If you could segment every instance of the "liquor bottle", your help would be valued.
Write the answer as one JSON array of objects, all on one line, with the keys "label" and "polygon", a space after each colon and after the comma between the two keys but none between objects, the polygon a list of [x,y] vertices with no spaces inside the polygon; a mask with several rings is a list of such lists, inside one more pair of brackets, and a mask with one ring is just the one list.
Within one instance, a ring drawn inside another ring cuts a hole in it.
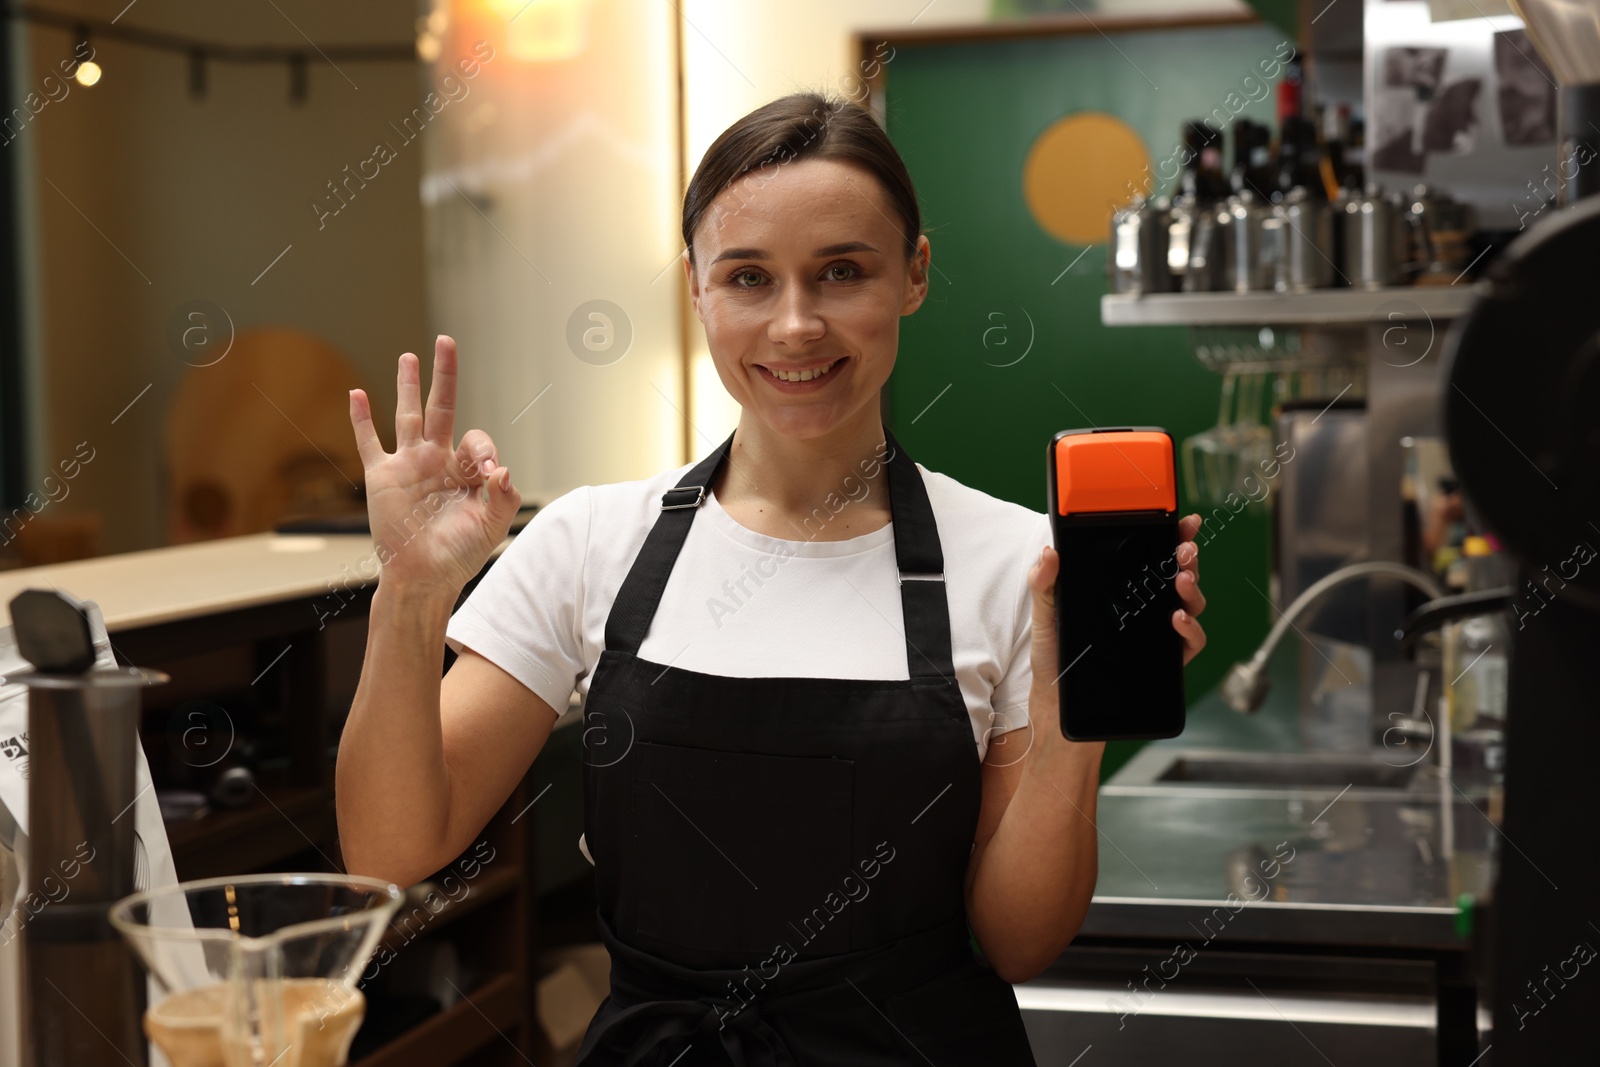
[{"label": "liquor bottle", "polygon": [[1344,155],[1349,132],[1349,121],[1350,109],[1346,103],[1323,105],[1320,109],[1320,129],[1323,157],[1331,168],[1334,185],[1344,187],[1348,168]]},{"label": "liquor bottle", "polygon": [[1223,156],[1220,132],[1213,130],[1202,121],[1190,120],[1184,124],[1183,135],[1187,162],[1179,181],[1179,194],[1189,199],[1198,206],[1207,207],[1226,197],[1230,191],[1228,181],[1223,168]]},{"label": "liquor bottle", "polygon": [[1303,91],[1303,68],[1301,55],[1296,51],[1286,62],[1282,80],[1278,84],[1277,107],[1279,134],[1276,168],[1270,191],[1273,202],[1281,201],[1295,186],[1305,186],[1310,194],[1319,199],[1328,199],[1328,194],[1320,174],[1316,125],[1304,114]]},{"label": "liquor bottle", "polygon": [[1271,179],[1271,136],[1269,127],[1241,117],[1233,122],[1233,165],[1229,178],[1230,189],[1235,194],[1247,189],[1266,202],[1273,187]]},{"label": "liquor bottle", "polygon": [[1362,188],[1365,184],[1366,147],[1365,143],[1364,120],[1358,116],[1352,116],[1349,121],[1347,140],[1344,147],[1343,157],[1346,168],[1346,176],[1340,180],[1346,187]]},{"label": "liquor bottle", "polygon": [[1300,54],[1296,50],[1285,63],[1283,75],[1277,86],[1277,119],[1280,131],[1288,117],[1302,115],[1303,64]]},{"label": "liquor bottle", "polygon": [[1320,172],[1319,153],[1314,123],[1302,115],[1289,115],[1283,121],[1280,131],[1276,178],[1272,192],[1272,199],[1279,202],[1295,187],[1304,186],[1315,199],[1328,199],[1327,191]]},{"label": "liquor bottle", "polygon": [[1336,194],[1340,189],[1359,190],[1365,185],[1362,120],[1352,116],[1350,104],[1341,102],[1320,107],[1318,124],[1325,184]]},{"label": "liquor bottle", "polygon": [[[1196,250],[1193,242],[1201,233],[1203,219],[1213,212],[1216,201],[1226,194],[1226,182],[1221,176],[1219,135],[1201,121],[1191,120],[1184,123],[1182,134],[1184,145],[1183,167],[1165,222],[1167,227],[1165,253],[1168,274],[1174,290],[1193,291],[1210,288],[1209,280],[1204,284],[1189,275],[1191,262]],[[1200,254],[1201,265],[1208,261],[1203,249]]]}]

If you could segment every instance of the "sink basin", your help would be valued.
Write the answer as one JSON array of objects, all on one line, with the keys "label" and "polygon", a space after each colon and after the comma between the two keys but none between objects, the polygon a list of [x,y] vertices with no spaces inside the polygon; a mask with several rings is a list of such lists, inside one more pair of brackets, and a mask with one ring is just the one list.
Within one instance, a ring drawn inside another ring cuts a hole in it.
[{"label": "sink basin", "polygon": [[1285,753],[1171,748],[1147,745],[1106,783],[1107,788],[1169,791],[1175,789],[1228,789],[1333,792],[1344,790],[1404,793],[1422,766],[1388,763],[1374,756],[1346,753]]},{"label": "sink basin", "polygon": [[1210,755],[1181,752],[1153,779],[1158,782],[1211,783],[1227,785],[1297,786],[1342,788],[1346,787],[1404,789],[1415,772],[1415,767],[1389,765],[1367,757],[1334,755],[1284,754],[1256,756],[1243,754]]}]

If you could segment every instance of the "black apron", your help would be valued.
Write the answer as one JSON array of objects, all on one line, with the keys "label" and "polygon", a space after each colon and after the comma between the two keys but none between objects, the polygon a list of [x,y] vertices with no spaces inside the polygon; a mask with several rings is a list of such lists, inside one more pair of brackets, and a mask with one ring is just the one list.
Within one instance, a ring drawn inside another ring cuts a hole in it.
[{"label": "black apron", "polygon": [[[1012,988],[972,954],[962,890],[981,802],[981,772],[968,711],[955,680],[941,545],[921,473],[889,434],[886,464],[910,678],[906,680],[720,677],[647,661],[637,656],[696,511],[732,448],[732,436],[663,495],[662,510],[615,598],[585,706],[585,842],[595,864],[599,927],[611,957],[610,990],[587,1030],[576,1061],[581,1066],[732,1067],[869,1067],[930,1063],[940,1067],[1031,1067],[1035,1064]],[[774,634],[803,654],[806,634]]]}]

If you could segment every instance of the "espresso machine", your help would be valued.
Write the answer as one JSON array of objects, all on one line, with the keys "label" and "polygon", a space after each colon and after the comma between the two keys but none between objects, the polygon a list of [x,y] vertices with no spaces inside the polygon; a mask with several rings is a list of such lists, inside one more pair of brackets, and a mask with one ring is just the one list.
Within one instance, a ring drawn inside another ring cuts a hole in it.
[{"label": "espresso machine", "polygon": [[1492,1062],[1498,1067],[1564,1062],[1590,1045],[1597,978],[1591,971],[1600,942],[1600,856],[1594,847],[1592,827],[1600,808],[1590,777],[1600,742],[1600,452],[1600,195],[1600,14],[1600,0],[1511,0],[1537,49],[1561,84],[1558,139],[1566,202],[1518,236],[1492,263],[1478,298],[1446,339],[1443,415],[1451,462],[1469,506],[1517,562],[1509,610],[1510,643],[1501,853],[1483,965],[1493,1014]]}]

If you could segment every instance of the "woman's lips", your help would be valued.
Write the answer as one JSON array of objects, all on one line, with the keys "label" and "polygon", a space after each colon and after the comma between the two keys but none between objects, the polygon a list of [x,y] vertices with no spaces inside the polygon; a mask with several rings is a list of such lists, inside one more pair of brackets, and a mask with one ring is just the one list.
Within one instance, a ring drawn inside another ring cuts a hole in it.
[{"label": "woman's lips", "polygon": [[[796,394],[814,392],[826,387],[831,380],[839,376],[846,369],[847,357],[839,357],[830,364],[814,364],[811,369],[824,366],[831,367],[825,374],[803,381],[792,381],[779,378],[763,365],[755,365],[762,379],[774,388],[788,394]],[[787,373],[808,368],[783,368]]]}]

